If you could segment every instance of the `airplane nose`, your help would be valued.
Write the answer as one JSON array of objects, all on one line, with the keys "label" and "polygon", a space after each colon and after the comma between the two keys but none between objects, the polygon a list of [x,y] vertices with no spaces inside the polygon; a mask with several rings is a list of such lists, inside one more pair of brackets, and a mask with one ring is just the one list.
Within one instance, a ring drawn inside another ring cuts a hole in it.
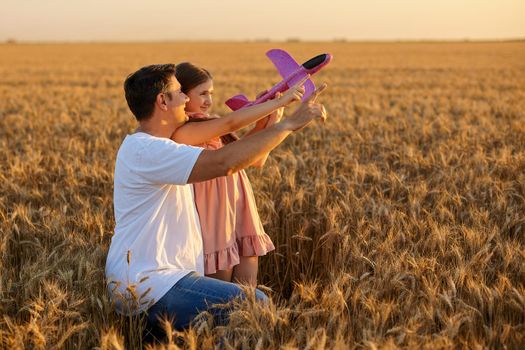
[{"label": "airplane nose", "polygon": [[303,67],[309,70],[313,69],[325,62],[329,56],[331,59],[331,55],[329,54],[322,54],[317,56],[303,63]]}]

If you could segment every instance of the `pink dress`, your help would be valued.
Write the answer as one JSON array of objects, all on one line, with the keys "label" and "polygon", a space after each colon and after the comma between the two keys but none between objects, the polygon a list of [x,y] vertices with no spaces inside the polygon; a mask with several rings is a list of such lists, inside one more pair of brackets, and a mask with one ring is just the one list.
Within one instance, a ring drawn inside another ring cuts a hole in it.
[{"label": "pink dress", "polygon": [[[221,270],[230,269],[240,262],[239,256],[262,256],[275,248],[270,238],[265,232],[259,217],[251,185],[245,171],[242,170],[229,176],[224,176],[198,183],[194,183],[195,204],[199,215],[203,240],[205,274],[211,274]],[[216,137],[199,146],[211,150],[215,150],[225,146],[220,138]]]}]

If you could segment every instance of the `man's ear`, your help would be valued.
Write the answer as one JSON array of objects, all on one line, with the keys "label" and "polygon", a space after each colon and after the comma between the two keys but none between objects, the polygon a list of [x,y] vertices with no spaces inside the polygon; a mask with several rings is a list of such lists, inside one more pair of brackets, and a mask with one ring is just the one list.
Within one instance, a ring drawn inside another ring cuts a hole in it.
[{"label": "man's ear", "polygon": [[159,93],[156,98],[156,103],[161,110],[166,111],[167,111],[168,107],[166,101],[165,96],[163,93]]}]

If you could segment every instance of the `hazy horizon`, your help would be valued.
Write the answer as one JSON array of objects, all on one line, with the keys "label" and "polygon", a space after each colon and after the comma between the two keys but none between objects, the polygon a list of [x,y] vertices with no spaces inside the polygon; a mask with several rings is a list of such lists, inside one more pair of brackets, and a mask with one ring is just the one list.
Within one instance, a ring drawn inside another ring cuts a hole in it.
[{"label": "hazy horizon", "polygon": [[0,41],[13,40],[19,42],[146,42],[187,41],[329,41],[337,40],[354,41],[478,41],[525,40],[525,25],[522,19],[525,14],[525,2],[517,0],[504,0],[497,2],[487,0],[477,1],[472,0],[419,2],[414,0],[400,0],[394,3],[383,0],[374,0],[364,3],[351,3],[341,0],[324,2],[323,6],[305,6],[305,2],[293,1],[281,3],[275,0],[268,0],[263,4],[233,0],[218,1],[204,0],[196,3],[161,0],[153,4],[133,0],[129,1],[117,0],[109,2],[98,0],[88,2],[57,0],[42,1],[28,0],[23,2],[4,0],[0,13]]}]

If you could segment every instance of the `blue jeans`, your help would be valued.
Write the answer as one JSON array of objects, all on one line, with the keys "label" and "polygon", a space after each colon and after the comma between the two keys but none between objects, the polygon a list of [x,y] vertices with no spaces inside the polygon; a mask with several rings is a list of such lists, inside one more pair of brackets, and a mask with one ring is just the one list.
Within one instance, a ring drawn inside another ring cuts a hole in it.
[{"label": "blue jeans", "polygon": [[[158,339],[164,338],[164,331],[159,322],[159,317],[167,316],[172,322],[173,327],[178,330],[181,330],[188,327],[196,315],[203,311],[208,311],[213,315],[216,323],[223,324],[227,322],[228,316],[232,309],[223,307],[214,307],[213,304],[223,304],[228,303],[237,297],[245,298],[245,293],[239,285],[200,275],[195,272],[190,272],[176,283],[164,296],[148,309],[147,322],[147,331],[150,337],[153,336]],[[255,294],[256,300],[268,302],[268,297],[261,291],[255,288]]]}]

